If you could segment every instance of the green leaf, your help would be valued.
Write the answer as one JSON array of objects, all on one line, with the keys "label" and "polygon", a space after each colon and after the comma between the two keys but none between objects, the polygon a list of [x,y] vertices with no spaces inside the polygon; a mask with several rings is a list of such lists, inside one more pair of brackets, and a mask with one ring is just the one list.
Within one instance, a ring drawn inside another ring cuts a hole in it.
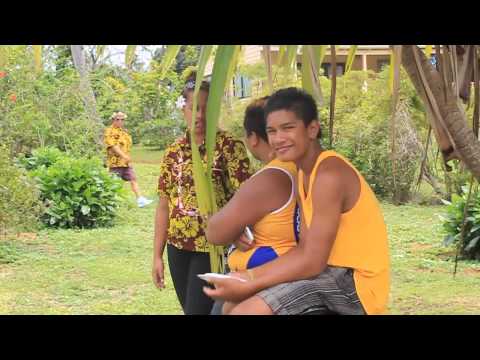
[{"label": "green leaf", "polygon": [[477,244],[480,238],[480,236],[478,236],[469,241],[468,245],[465,247],[465,251],[468,252],[472,250]]},{"label": "green leaf", "polygon": [[355,58],[356,50],[357,52],[358,45],[351,45],[350,48],[347,58],[346,65],[345,74],[346,74],[350,71]]},{"label": "green leaf", "polygon": [[292,70],[293,71],[295,75],[296,69],[296,61],[298,45],[289,45],[287,46],[286,57],[286,61],[284,67],[286,75],[289,76],[292,74]]},{"label": "green leaf", "polygon": [[135,52],[137,45],[127,45],[127,47],[125,53],[125,65],[128,67],[126,68],[131,68],[132,64],[135,57]]},{"label": "green leaf", "polygon": [[[166,50],[164,55],[163,56],[162,61],[160,65],[160,70],[159,79],[162,80],[166,75],[168,71],[175,59],[181,47],[181,45],[169,45]],[[202,75],[203,77],[203,72]]]},{"label": "green leaf", "polygon": [[81,208],[81,213],[84,215],[88,215],[90,212],[90,207],[86,205],[83,205]]},{"label": "green leaf", "polygon": [[319,75],[318,71],[320,67],[319,63],[320,51],[321,50],[319,46],[314,47],[309,45],[304,45],[302,49],[302,87],[315,98],[319,106],[322,106],[323,100],[321,92],[320,84],[319,79]]},{"label": "green leaf", "polygon": [[107,45],[97,45],[96,48],[96,52],[97,58],[101,58],[104,53],[105,49],[106,49]]},{"label": "green leaf", "polygon": [[263,52],[265,64],[266,65],[268,82],[270,93],[273,93],[274,88],[273,87],[272,63],[271,59],[271,55],[270,46],[268,45],[264,45],[263,48]]},{"label": "green leaf", "polygon": [[207,116],[206,142],[207,162],[207,177],[211,178],[217,130],[220,114],[222,101],[227,83],[227,76],[228,70],[235,59],[234,56],[238,46],[228,45],[220,45],[217,51],[212,72],[212,77],[210,91],[208,99],[206,116]]},{"label": "green leaf", "polygon": [[280,45],[279,48],[279,52],[277,60],[277,66],[282,66],[284,65],[286,56],[285,57],[287,50],[287,46],[285,45]]},{"label": "green leaf", "polygon": [[[196,196],[199,210],[202,215],[210,215],[213,211],[213,205],[211,202],[211,197],[209,194],[209,190],[208,181],[212,180],[207,178],[198,147],[196,143],[195,136],[191,136],[192,150],[192,167]],[[213,49],[213,45],[206,45],[202,47],[199,58],[194,92],[193,97],[193,106],[192,119],[196,119],[198,96],[206,65]],[[194,135],[195,121],[192,121],[190,133]],[[212,86],[209,91],[212,92]]]},{"label": "green leaf", "polygon": [[41,73],[42,71],[42,45],[32,45],[34,57],[35,70],[37,74]]},{"label": "green leaf", "polygon": [[226,80],[226,86],[228,90],[228,88],[232,82],[233,76],[238,65],[239,60],[242,48],[242,46],[241,45],[237,45],[236,44],[234,53],[231,61]]}]

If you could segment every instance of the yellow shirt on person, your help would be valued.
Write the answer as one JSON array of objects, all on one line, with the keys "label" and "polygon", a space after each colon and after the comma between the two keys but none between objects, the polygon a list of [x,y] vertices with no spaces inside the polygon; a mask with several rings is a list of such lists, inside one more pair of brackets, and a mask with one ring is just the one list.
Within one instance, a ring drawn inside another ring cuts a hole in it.
[{"label": "yellow shirt on person", "polygon": [[129,167],[126,161],[115,153],[111,148],[113,146],[118,146],[121,151],[125,154],[129,155],[132,144],[132,139],[126,130],[119,127],[110,126],[105,129],[104,136],[104,143],[106,148],[107,156],[107,168],[124,167]]},{"label": "yellow shirt on person", "polygon": [[389,263],[389,255],[387,237],[387,231],[380,206],[372,190],[359,172],[345,158],[333,151],[324,151],[318,157],[311,174],[306,197],[303,185],[303,173],[300,169],[298,176],[298,189],[301,206],[307,228],[311,225],[313,213],[312,188],[315,180],[318,168],[322,161],[330,157],[336,157],[341,159],[354,170],[360,180],[360,194],[358,200],[352,209],[341,215],[337,234],[328,259],[328,265],[354,269],[354,278],[357,294],[367,314],[380,314],[385,312],[388,300],[390,282]]},{"label": "yellow shirt on person", "polygon": [[228,257],[228,264],[230,271],[241,271],[262,265],[284,254],[297,244],[298,228],[299,225],[296,210],[296,197],[295,192],[297,173],[296,165],[292,162],[282,162],[275,159],[259,171],[254,176],[267,169],[276,169],[285,173],[290,177],[291,183],[291,191],[289,199],[282,207],[266,215],[254,225],[252,230],[255,241],[255,247],[245,252],[236,249],[231,252]]}]

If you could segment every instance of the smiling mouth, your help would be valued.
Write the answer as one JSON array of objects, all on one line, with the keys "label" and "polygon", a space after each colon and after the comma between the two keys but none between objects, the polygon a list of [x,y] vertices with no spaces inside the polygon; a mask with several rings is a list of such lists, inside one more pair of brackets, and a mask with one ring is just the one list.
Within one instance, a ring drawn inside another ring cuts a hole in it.
[{"label": "smiling mouth", "polygon": [[291,146],[283,146],[285,147],[280,147],[275,149],[276,152],[280,153],[284,153],[293,147]]}]

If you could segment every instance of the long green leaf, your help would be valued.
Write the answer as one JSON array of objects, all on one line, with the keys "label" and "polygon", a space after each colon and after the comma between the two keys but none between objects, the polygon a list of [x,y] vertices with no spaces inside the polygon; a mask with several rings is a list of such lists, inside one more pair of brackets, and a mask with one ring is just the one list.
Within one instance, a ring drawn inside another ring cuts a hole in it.
[{"label": "long green leaf", "polygon": [[390,94],[393,94],[394,86],[394,70],[395,54],[393,50],[392,51],[390,56],[389,75],[389,86]]},{"label": "long green leaf", "polygon": [[287,52],[287,46],[285,45],[280,45],[279,48],[279,52],[277,60],[277,66],[279,66],[279,67],[284,65],[286,52]]},{"label": "long green leaf", "polygon": [[242,51],[242,46],[240,45],[236,45],[232,60],[230,63],[230,68],[229,66],[226,82],[227,89],[228,89],[230,85],[239,62],[240,55]]},{"label": "long green leaf", "polygon": [[221,105],[228,79],[228,73],[235,59],[235,55],[238,51],[239,46],[231,45],[222,45],[218,47],[212,72],[212,77],[207,107],[207,118],[206,141],[207,163],[207,174],[211,176],[217,129],[221,109]]},{"label": "long green leaf", "polygon": [[37,74],[42,72],[42,45],[32,45],[34,57],[35,70]]},{"label": "long green leaf", "polygon": [[316,99],[320,106],[322,105],[323,101],[320,88],[318,70],[320,66],[317,65],[319,61],[320,49],[318,45],[314,50],[314,46],[308,45],[304,45],[302,49],[302,66],[301,70],[302,74],[302,87]]},{"label": "long green leaf", "polygon": [[126,68],[130,68],[133,62],[135,56],[135,52],[137,45],[127,45],[127,47],[125,53],[125,65],[128,67]]},{"label": "long green leaf", "polygon": [[330,45],[331,57],[331,66],[332,70],[331,85],[330,107],[329,130],[329,145],[331,149],[333,145],[333,131],[335,111],[336,91],[336,82],[337,74],[336,63],[337,65],[336,58],[336,49],[335,45]]},{"label": "long green leaf", "polygon": [[[322,64],[325,56],[326,55],[327,45],[320,45],[319,48],[320,53],[319,56],[319,67],[321,67]],[[320,70],[320,68],[318,69]]]},{"label": "long green leaf", "polygon": [[193,97],[193,105],[192,120],[190,134],[192,149],[192,161],[194,182],[199,211],[202,215],[207,216],[213,212],[213,205],[211,202],[211,198],[209,195],[209,189],[208,182],[203,164],[194,134],[197,109],[198,95],[204,75],[206,63],[207,63],[212,50],[212,46],[208,45],[207,46],[203,46],[200,54]]},{"label": "long green leaf", "polygon": [[[212,170],[216,141],[217,127],[220,115],[222,101],[227,83],[228,83],[229,73],[233,66],[239,53],[239,46],[229,45],[222,45],[217,48],[212,73],[212,77],[207,106],[207,122],[206,137],[207,177],[208,194],[210,197],[210,202],[212,206],[213,212],[217,211],[216,205],[215,192],[213,187],[212,174]],[[211,245],[209,250],[211,267],[213,272],[224,272],[223,258],[224,248],[221,246],[215,246]]]},{"label": "long green leaf", "polygon": [[263,48],[264,58],[267,70],[268,82],[270,93],[273,93],[274,88],[273,85],[272,64],[270,46],[268,45],[264,45]]},{"label": "long green leaf", "polygon": [[[162,59],[162,61],[160,65],[160,80],[162,80],[166,75],[168,71],[175,59],[181,47],[181,45],[172,45],[168,46]],[[209,51],[211,51],[211,48],[209,48]]]},{"label": "long green leaf", "polygon": [[0,45],[0,70],[4,70],[2,68],[4,67],[7,62],[6,46],[4,45]]},{"label": "long green leaf", "polygon": [[286,75],[288,76],[292,74],[292,70],[295,75],[296,67],[295,69],[297,53],[298,45],[288,45],[287,47],[286,60],[284,67]]},{"label": "long green leaf", "polygon": [[355,55],[358,47],[358,45],[352,45],[350,48],[347,58],[346,65],[345,74],[346,74],[350,71],[352,66],[355,59]]},{"label": "long green leaf", "polygon": [[101,58],[104,53],[107,46],[108,45],[97,45],[96,48],[96,54],[97,58]]}]

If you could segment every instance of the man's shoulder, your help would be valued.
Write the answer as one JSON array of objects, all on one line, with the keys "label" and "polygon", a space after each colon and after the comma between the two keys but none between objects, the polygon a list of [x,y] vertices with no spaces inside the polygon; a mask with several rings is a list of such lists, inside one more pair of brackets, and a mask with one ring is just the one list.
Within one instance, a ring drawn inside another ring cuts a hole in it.
[{"label": "man's shoulder", "polygon": [[353,166],[341,157],[337,156],[329,156],[320,163],[317,169],[313,186],[316,189],[320,189],[327,192],[344,192],[349,190],[346,184],[351,184],[353,180],[359,178]]}]

